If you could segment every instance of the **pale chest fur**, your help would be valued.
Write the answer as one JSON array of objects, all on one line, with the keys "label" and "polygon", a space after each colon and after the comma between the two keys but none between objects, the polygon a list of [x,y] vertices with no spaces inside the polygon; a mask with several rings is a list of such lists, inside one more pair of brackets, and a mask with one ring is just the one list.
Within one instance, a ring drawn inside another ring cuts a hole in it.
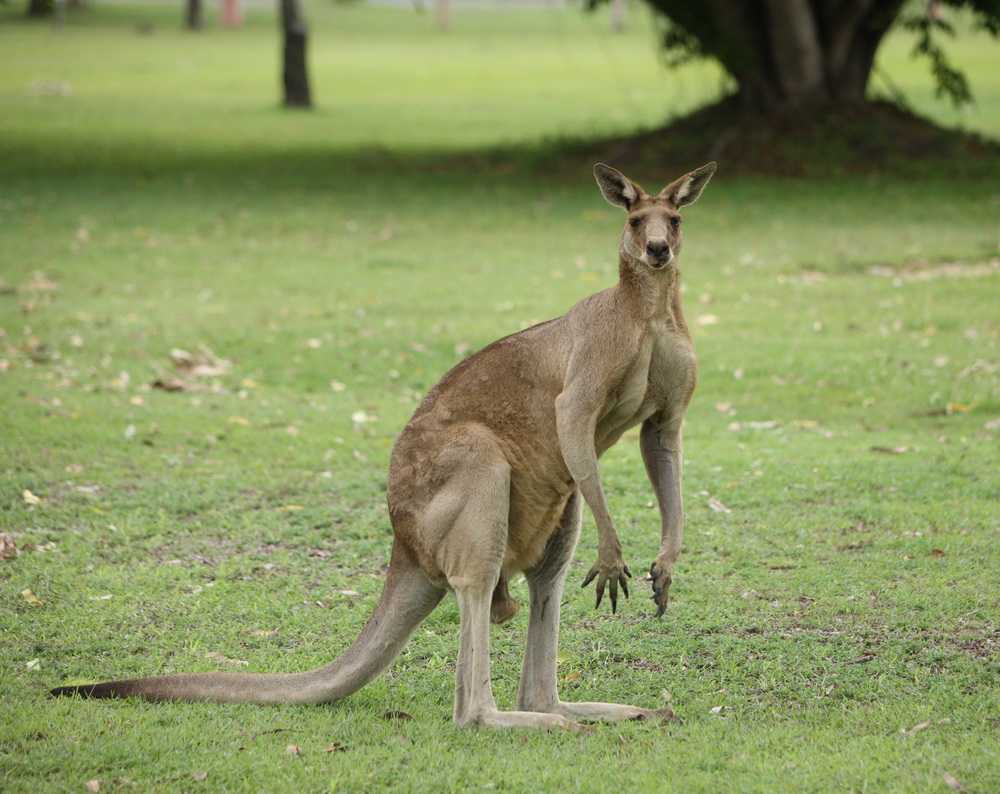
[{"label": "pale chest fur", "polygon": [[599,448],[603,450],[615,443],[621,434],[657,413],[662,413],[665,419],[681,418],[687,406],[695,385],[697,366],[692,344],[688,338],[671,327],[654,323],[640,341],[638,353],[615,388],[610,392],[605,410],[598,422],[596,435]]}]

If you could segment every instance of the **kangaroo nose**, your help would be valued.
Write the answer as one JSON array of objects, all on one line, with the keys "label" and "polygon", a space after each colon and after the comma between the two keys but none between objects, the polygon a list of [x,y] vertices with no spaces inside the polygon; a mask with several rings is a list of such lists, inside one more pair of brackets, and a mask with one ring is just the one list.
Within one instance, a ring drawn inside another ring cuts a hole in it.
[{"label": "kangaroo nose", "polygon": [[650,257],[658,260],[666,257],[669,252],[669,245],[666,240],[649,240],[646,245],[646,252]]}]

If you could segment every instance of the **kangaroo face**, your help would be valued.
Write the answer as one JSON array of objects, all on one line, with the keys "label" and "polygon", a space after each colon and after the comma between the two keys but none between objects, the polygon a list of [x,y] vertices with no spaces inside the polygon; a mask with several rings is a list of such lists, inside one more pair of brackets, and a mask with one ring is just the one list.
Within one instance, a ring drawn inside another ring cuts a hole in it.
[{"label": "kangaroo face", "polygon": [[622,235],[621,248],[623,253],[654,270],[660,270],[671,265],[679,252],[681,241],[681,215],[663,199],[647,199],[638,201],[635,208],[629,212],[626,224]]},{"label": "kangaroo face", "polygon": [[594,166],[594,174],[603,195],[609,203],[624,209],[628,215],[621,238],[620,254],[653,270],[663,270],[675,262],[682,241],[680,208],[695,202],[716,170],[716,164],[712,162],[682,176],[670,183],[654,196],[649,195],[637,184],[612,167],[599,163]]}]

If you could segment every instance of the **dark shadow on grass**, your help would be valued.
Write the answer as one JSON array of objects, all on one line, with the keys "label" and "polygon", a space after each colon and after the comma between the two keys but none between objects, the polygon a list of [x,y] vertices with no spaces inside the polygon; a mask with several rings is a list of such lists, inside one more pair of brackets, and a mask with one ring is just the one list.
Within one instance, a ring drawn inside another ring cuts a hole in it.
[{"label": "dark shadow on grass", "polygon": [[0,143],[0,178],[12,181],[122,182],[134,186],[170,178],[196,179],[201,186],[215,182],[221,188],[341,192],[364,189],[366,178],[389,184],[433,176],[436,183],[466,184],[477,179],[501,182],[543,179],[550,183],[575,182],[597,161],[606,161],[635,174],[673,174],[714,159],[728,175],[818,179],[850,175],[880,175],[905,178],[993,179],[1000,175],[1000,144],[980,136],[940,127],[891,103],[875,102],[768,116],[745,113],[729,98],[656,129],[610,138],[562,138],[522,144],[471,149],[390,149],[378,146],[333,148],[310,144],[284,148],[256,143],[243,146],[185,145],[183,141],[57,139],[54,133],[41,129],[35,138],[10,136]]}]

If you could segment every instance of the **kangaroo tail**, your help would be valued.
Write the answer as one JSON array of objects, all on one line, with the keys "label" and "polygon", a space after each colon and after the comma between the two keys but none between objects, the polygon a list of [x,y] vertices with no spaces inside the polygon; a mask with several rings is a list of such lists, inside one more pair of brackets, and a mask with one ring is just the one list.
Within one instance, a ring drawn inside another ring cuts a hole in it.
[{"label": "kangaroo tail", "polygon": [[167,700],[233,703],[321,703],[337,701],[356,691],[386,668],[398,654],[417,625],[430,614],[442,598],[444,591],[431,583],[406,549],[395,543],[383,593],[379,604],[356,640],[340,657],[327,666],[303,673],[283,674],[197,673],[113,681],[87,685],[59,687],[50,691],[53,696],[72,695],[97,698],[122,698],[135,697],[155,701]]}]

